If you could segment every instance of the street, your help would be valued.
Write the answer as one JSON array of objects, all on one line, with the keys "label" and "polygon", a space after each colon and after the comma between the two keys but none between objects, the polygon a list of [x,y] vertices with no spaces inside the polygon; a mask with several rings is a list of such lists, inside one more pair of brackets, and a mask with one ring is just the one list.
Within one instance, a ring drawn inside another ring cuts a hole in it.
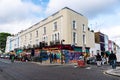
[{"label": "street", "polygon": [[101,67],[97,67],[96,65],[90,65],[90,67],[82,68],[77,68],[72,65],[49,65],[39,64],[28,62],[18,62],[12,63],[8,61],[4,62],[1,62],[0,60],[0,80],[120,80],[120,78],[115,76],[107,75],[109,74],[104,74],[104,71],[112,67],[109,67],[111,66],[105,65]]}]

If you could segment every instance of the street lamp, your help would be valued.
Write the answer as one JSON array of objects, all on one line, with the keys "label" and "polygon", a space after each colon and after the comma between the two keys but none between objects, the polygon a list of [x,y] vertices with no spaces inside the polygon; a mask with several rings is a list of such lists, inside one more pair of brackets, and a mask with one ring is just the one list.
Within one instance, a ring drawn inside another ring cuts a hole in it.
[{"label": "street lamp", "polygon": [[66,40],[62,39],[61,42],[61,64],[63,64],[63,54],[62,50],[63,46],[63,42]]}]

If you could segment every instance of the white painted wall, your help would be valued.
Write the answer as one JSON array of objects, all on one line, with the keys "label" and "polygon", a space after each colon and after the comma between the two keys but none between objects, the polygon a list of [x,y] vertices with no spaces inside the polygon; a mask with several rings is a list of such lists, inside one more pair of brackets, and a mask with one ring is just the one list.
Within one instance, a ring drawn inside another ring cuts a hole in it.
[{"label": "white painted wall", "polygon": [[97,55],[97,51],[101,52],[100,51],[100,44],[96,43],[95,42],[95,47],[90,49],[90,56],[92,56]]},{"label": "white painted wall", "polygon": [[120,48],[119,49],[118,48],[116,52],[117,62],[120,62]]}]

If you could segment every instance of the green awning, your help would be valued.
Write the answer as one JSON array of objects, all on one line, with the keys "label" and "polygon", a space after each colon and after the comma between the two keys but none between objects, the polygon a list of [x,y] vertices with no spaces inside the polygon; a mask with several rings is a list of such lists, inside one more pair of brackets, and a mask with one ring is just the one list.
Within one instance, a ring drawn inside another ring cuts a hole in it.
[{"label": "green awning", "polygon": [[17,50],[16,54],[18,55],[20,53],[24,51],[22,50]]},{"label": "green awning", "polygon": [[86,49],[86,53],[89,53],[89,49],[87,47]]},{"label": "green awning", "polygon": [[74,51],[82,52],[82,48],[76,47],[75,46]]},{"label": "green awning", "polygon": [[106,51],[106,54],[110,55],[110,52],[108,51]]}]

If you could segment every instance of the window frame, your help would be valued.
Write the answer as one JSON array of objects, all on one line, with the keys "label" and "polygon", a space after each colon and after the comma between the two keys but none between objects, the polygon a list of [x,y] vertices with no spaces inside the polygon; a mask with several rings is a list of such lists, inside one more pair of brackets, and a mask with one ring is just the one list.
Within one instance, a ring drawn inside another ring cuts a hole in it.
[{"label": "window frame", "polygon": [[85,24],[81,25],[83,26],[83,32],[87,31],[85,29]]},{"label": "window frame", "polygon": [[86,45],[86,37],[84,33],[83,36],[83,44]]},{"label": "window frame", "polygon": [[53,24],[53,29],[55,32],[58,28],[58,24],[59,23],[55,22]]},{"label": "window frame", "polygon": [[36,30],[36,37],[38,37],[38,30]]},{"label": "window frame", "polygon": [[74,19],[72,22],[72,29],[76,30],[77,26],[76,28],[76,21]]},{"label": "window frame", "polygon": [[43,33],[45,36],[46,32],[46,27],[43,27]]},{"label": "window frame", "polygon": [[73,36],[72,41],[73,39],[73,44],[77,44],[77,33],[75,32],[73,32]]}]

